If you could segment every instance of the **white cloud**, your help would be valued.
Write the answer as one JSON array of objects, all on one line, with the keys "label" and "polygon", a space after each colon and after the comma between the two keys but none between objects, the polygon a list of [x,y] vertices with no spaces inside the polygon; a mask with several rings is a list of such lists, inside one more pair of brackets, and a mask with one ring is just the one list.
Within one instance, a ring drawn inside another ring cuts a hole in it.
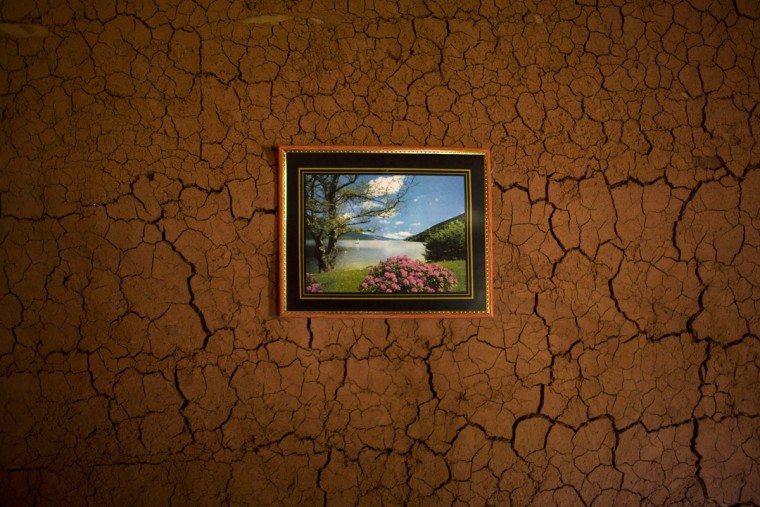
[{"label": "white cloud", "polygon": [[404,181],[404,176],[395,175],[397,176],[384,176],[373,179],[369,183],[369,194],[373,197],[380,197],[397,193],[403,187]]},{"label": "white cloud", "polygon": [[415,222],[410,225],[417,227],[415,226],[420,226],[422,225],[421,222]]},{"label": "white cloud", "polygon": [[395,225],[402,225],[406,222],[400,220],[399,221],[395,221],[394,224]]},{"label": "white cloud", "polygon": [[405,231],[400,231],[402,232],[390,233],[386,233],[382,235],[385,237],[391,239],[401,240],[411,236],[412,234],[411,232]]}]

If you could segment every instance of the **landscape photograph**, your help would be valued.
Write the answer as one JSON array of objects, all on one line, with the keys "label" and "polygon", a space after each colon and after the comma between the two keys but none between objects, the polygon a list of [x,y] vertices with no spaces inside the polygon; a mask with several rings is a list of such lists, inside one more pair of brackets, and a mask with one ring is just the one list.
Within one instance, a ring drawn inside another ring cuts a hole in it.
[{"label": "landscape photograph", "polygon": [[303,175],[303,289],[305,294],[337,293],[425,295],[468,292],[467,248],[466,177],[463,173],[383,174],[316,172]]}]

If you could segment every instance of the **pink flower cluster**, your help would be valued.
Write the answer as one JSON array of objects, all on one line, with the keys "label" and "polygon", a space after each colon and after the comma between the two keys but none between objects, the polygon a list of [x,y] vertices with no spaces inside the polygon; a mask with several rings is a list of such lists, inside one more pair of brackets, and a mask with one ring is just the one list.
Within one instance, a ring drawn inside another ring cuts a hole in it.
[{"label": "pink flower cluster", "polygon": [[307,272],[305,278],[306,285],[305,290],[306,293],[323,293],[324,291],[320,284],[318,283],[316,279],[312,274]]},{"label": "pink flower cluster", "polygon": [[456,285],[457,281],[452,271],[437,264],[430,263],[426,264],[421,261],[404,256],[393,256],[372,267],[358,288],[358,292],[369,293],[406,294],[413,293],[434,293],[447,292]]}]

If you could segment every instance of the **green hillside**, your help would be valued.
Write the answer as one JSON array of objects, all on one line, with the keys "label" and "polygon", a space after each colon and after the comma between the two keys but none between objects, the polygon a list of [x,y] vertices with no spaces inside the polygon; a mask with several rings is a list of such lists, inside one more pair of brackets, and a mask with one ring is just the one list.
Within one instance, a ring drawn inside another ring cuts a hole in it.
[{"label": "green hillside", "polygon": [[462,222],[464,225],[465,217],[465,212],[460,215],[456,216],[432,226],[425,230],[406,239],[407,241],[425,242],[429,235],[441,229],[451,222],[458,221]]}]

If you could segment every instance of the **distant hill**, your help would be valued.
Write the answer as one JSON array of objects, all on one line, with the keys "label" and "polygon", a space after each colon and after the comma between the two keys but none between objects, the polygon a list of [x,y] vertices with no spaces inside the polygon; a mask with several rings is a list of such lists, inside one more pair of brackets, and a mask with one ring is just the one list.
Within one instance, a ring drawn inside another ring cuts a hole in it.
[{"label": "distant hill", "polygon": [[444,227],[448,224],[455,221],[461,221],[464,225],[465,216],[465,212],[459,215],[434,225],[427,229],[417,234],[405,239],[405,241],[425,242],[429,235],[436,232]]},{"label": "distant hill", "polygon": [[386,240],[387,238],[380,236],[363,233],[350,232],[341,236],[340,239],[361,240]]},{"label": "distant hill", "polygon": [[[354,232],[350,232],[345,234],[341,235],[339,239],[344,240],[385,240],[389,238],[387,238],[380,236],[363,233]],[[313,237],[307,229],[305,232],[305,240],[313,240]]]}]

